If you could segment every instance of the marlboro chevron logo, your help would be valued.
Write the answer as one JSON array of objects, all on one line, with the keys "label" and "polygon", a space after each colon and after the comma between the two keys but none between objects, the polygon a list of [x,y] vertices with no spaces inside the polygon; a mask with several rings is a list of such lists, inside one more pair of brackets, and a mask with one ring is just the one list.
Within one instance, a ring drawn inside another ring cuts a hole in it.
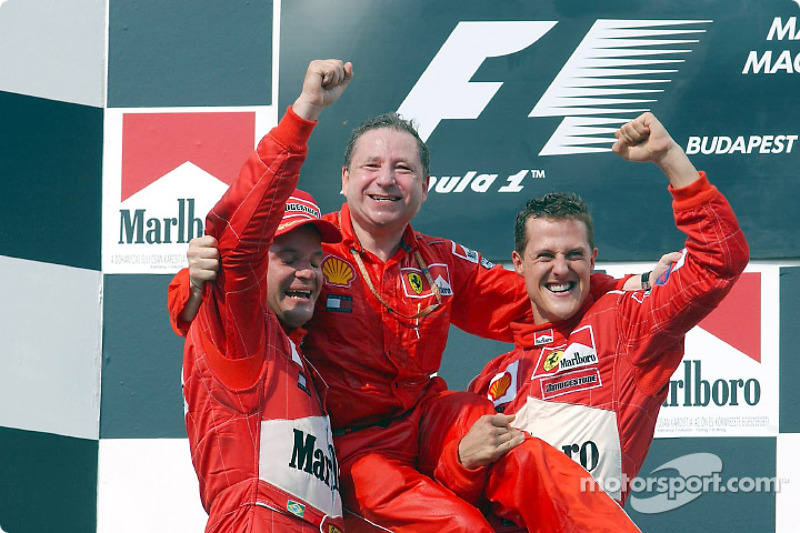
[{"label": "marlboro chevron logo", "polygon": [[541,352],[533,378],[598,364],[598,357],[591,325],[587,325],[576,330],[570,335],[568,344],[560,347],[544,347]]},{"label": "marlboro chevron logo", "polygon": [[185,265],[186,246],[193,237],[203,236],[206,214],[237,176],[240,168],[255,147],[255,112],[167,113],[122,113],[112,118],[106,142],[103,231],[104,237],[104,270],[110,272],[160,272],[176,270]]},{"label": "marlboro chevron logo", "polygon": [[656,437],[773,437],[779,433],[779,356],[779,325],[775,318],[779,316],[780,268],[760,266],[742,274],[732,290],[710,314],[686,335],[684,355],[664,389],[665,396],[656,426]]},{"label": "marlboro chevron logo", "polygon": [[762,358],[761,349],[761,272],[747,272],[742,274],[730,292],[715,310],[710,313],[704,320],[700,322],[699,327],[756,362],[760,363]]},{"label": "marlboro chevron logo", "polygon": [[251,112],[232,113],[158,113],[126,114],[123,118],[123,134],[121,184],[121,201],[125,200],[186,163],[190,163],[229,185],[235,179],[239,170],[254,146],[255,114]]}]

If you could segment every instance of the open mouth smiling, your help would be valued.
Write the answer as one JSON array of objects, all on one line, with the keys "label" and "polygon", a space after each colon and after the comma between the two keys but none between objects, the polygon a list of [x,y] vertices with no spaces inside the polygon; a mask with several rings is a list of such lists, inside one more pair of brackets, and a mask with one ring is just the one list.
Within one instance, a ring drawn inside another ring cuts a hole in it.
[{"label": "open mouth smiling", "polygon": [[548,291],[558,294],[570,292],[574,288],[576,284],[575,282],[570,282],[566,283],[549,283],[545,285]]},{"label": "open mouth smiling", "polygon": [[309,300],[311,296],[312,292],[311,291],[293,290],[289,290],[284,293],[290,298],[296,298],[300,299]]},{"label": "open mouth smiling", "polygon": [[369,194],[368,197],[377,202],[392,202],[399,201],[401,198],[398,196],[380,196],[382,195]]}]

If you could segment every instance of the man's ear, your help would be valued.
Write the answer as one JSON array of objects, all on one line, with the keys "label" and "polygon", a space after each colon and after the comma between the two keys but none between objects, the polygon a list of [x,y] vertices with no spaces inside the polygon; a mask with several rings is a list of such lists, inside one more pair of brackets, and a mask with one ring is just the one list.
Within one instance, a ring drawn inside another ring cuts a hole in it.
[{"label": "man's ear", "polygon": [[518,275],[523,276],[522,263],[523,263],[522,258],[518,252],[514,250],[511,257],[513,266],[515,271]]},{"label": "man's ear", "polygon": [[341,181],[342,184],[341,188],[341,192],[346,196],[347,185],[349,182],[349,171],[346,166],[342,166]]},{"label": "man's ear", "polygon": [[430,176],[429,174],[424,178],[423,179],[422,183],[423,191],[423,202],[427,199],[430,185]]},{"label": "man's ear", "polygon": [[596,258],[598,254],[598,249],[594,248],[592,253],[591,262],[591,271],[594,271],[595,268]]}]

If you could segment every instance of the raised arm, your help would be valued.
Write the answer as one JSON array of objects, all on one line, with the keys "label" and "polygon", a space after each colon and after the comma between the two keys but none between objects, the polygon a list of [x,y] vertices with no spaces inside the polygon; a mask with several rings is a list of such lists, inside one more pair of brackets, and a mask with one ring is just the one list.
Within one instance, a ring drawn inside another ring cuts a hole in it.
[{"label": "raised arm", "polygon": [[684,252],[670,271],[663,286],[656,286],[647,297],[632,295],[623,301],[621,331],[630,345],[637,348],[632,351],[633,363],[639,367],[640,385],[654,394],[666,383],[680,359],[680,351],[664,352],[681,340],[683,335],[707,315],[730,290],[747,264],[749,257],[749,249],[732,209],[725,198],[708,180],[704,173],[698,172],[681,148],[669,135],[663,125],[649,112],[620,128],[613,150],[626,160],[641,162],[651,162],[657,165],[669,180],[676,226],[687,235]]},{"label": "raised arm", "polygon": [[[219,244],[212,234],[190,240],[187,256],[189,267],[188,272],[185,268],[175,276],[170,284],[168,294],[168,308],[173,329],[177,334],[185,336],[203,301],[203,287],[206,281],[216,280],[219,267]],[[335,60],[317,60],[310,63],[305,75],[301,92],[292,106],[292,111],[297,117],[309,121],[316,121],[324,108],[336,101],[347,87],[353,76],[352,63]]]},{"label": "raised arm", "polygon": [[[200,308],[201,326],[222,354],[230,358],[244,358],[260,353],[264,343],[263,318],[267,312],[266,281],[268,250],[283,214],[285,202],[296,187],[301,166],[306,156],[308,139],[321,110],[338,99],[352,77],[352,66],[337,60],[312,61],[306,73],[301,94],[296,101],[299,113],[291,107],[280,123],[265,136],[242,168],[238,177],[207,216],[206,232],[218,242],[220,269],[213,284],[207,284],[204,297],[209,304]],[[213,268],[214,252],[199,256],[196,267]],[[199,291],[193,289],[189,301],[196,299]],[[203,244],[215,244],[211,239]],[[184,311],[182,318],[189,318]]]}]

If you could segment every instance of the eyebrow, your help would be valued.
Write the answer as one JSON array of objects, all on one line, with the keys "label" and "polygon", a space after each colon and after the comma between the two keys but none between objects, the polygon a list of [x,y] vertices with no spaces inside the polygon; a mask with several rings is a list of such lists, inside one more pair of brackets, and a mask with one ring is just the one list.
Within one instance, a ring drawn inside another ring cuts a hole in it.
[{"label": "eyebrow", "polygon": [[[414,162],[414,158],[400,157],[391,160],[394,162],[401,162],[410,164]],[[365,163],[380,161],[384,159],[380,156],[371,156],[365,159]]]},{"label": "eyebrow", "polygon": [[[559,253],[551,248],[547,247],[542,247],[544,248],[539,248],[530,251],[535,255],[546,253],[554,254]],[[566,250],[562,253],[566,254],[577,253],[585,254],[587,250],[581,247],[574,247]]]}]

